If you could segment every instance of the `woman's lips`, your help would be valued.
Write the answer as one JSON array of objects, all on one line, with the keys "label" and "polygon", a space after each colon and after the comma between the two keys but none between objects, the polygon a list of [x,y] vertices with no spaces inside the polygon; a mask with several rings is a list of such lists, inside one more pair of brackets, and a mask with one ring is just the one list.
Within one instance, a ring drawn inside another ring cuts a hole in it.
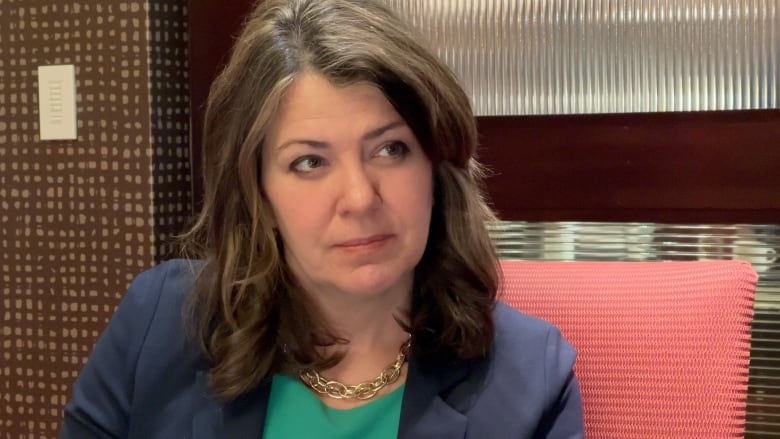
[{"label": "woman's lips", "polygon": [[336,244],[336,247],[346,250],[351,250],[372,249],[381,246],[394,236],[390,234],[379,234],[361,238],[353,239]]}]

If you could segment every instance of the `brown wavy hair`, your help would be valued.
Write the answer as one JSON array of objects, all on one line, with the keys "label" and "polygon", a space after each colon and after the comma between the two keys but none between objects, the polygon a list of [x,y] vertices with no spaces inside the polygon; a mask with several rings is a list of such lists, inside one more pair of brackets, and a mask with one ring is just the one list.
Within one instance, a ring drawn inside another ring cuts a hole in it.
[{"label": "brown wavy hair", "polygon": [[274,218],[259,181],[261,150],[269,126],[289,85],[303,72],[317,72],[337,85],[371,83],[379,88],[411,128],[433,164],[435,180],[432,218],[426,250],[416,269],[411,314],[400,321],[413,335],[413,355],[433,359],[470,359],[486,355],[494,336],[492,316],[498,281],[496,255],[484,223],[495,218],[483,198],[481,168],[476,159],[477,131],[469,100],[450,70],[420,43],[421,39],[386,6],[370,0],[268,0],[257,3],[236,41],[228,63],[211,87],[205,116],[203,146],[204,205],[194,226],[183,238],[186,256],[204,260],[190,302],[192,327],[203,351],[211,363],[210,382],[217,397],[232,399],[247,392],[280,371],[304,367],[326,368],[340,359],[320,356],[316,347],[344,341],[321,325],[321,321],[284,263],[281,238],[274,232]]}]

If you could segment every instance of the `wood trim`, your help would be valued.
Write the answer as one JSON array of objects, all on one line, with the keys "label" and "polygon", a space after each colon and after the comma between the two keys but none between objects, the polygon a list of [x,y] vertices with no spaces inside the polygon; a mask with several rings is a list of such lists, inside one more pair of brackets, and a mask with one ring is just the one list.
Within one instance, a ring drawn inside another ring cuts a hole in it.
[{"label": "wood trim", "polygon": [[537,221],[641,221],[694,223],[775,222],[780,218],[780,110],[755,110],[751,111],[491,117],[478,117],[481,144],[479,157],[493,172],[487,183],[491,198],[502,219]]}]

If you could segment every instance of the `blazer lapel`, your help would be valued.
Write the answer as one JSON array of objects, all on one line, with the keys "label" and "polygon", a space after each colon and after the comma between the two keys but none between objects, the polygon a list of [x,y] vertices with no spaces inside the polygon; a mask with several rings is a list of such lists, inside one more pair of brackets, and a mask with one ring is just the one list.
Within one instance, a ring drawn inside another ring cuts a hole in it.
[{"label": "blazer lapel", "polygon": [[208,372],[204,370],[198,370],[193,388],[192,427],[192,439],[219,439],[222,425],[222,405],[210,395],[208,383]]},{"label": "blazer lapel", "polygon": [[459,439],[465,437],[468,420],[467,416],[461,412],[462,407],[453,406],[448,397],[452,390],[469,377],[469,366],[463,362],[455,362],[446,367],[437,367],[427,366],[411,357],[410,361],[401,412],[398,439],[432,439],[436,438]]},{"label": "blazer lapel", "polygon": [[271,385],[271,381],[269,380],[253,391],[230,402],[225,404],[223,433],[219,438],[262,438],[268,402],[270,395]]},{"label": "blazer lapel", "polygon": [[207,371],[198,371],[195,388],[196,393],[192,424],[193,432],[192,439],[250,438],[261,438],[265,421],[266,410],[270,393],[270,382],[262,385],[248,394],[227,403],[222,403],[211,396],[207,382]]}]

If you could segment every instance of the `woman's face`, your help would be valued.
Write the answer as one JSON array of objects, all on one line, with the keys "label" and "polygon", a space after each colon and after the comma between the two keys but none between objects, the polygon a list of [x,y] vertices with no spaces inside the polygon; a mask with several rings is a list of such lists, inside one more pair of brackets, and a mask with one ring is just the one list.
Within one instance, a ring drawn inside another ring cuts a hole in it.
[{"label": "woman's face", "polygon": [[272,207],[278,229],[284,242],[285,259],[301,285],[311,294],[346,294],[364,296],[383,294],[409,295],[412,286],[413,270],[420,260],[426,247],[433,202],[433,180],[431,164],[410,128],[378,89],[365,83],[336,88],[319,74],[307,73],[297,78],[286,94],[276,118],[271,125],[262,150],[262,187]]}]

